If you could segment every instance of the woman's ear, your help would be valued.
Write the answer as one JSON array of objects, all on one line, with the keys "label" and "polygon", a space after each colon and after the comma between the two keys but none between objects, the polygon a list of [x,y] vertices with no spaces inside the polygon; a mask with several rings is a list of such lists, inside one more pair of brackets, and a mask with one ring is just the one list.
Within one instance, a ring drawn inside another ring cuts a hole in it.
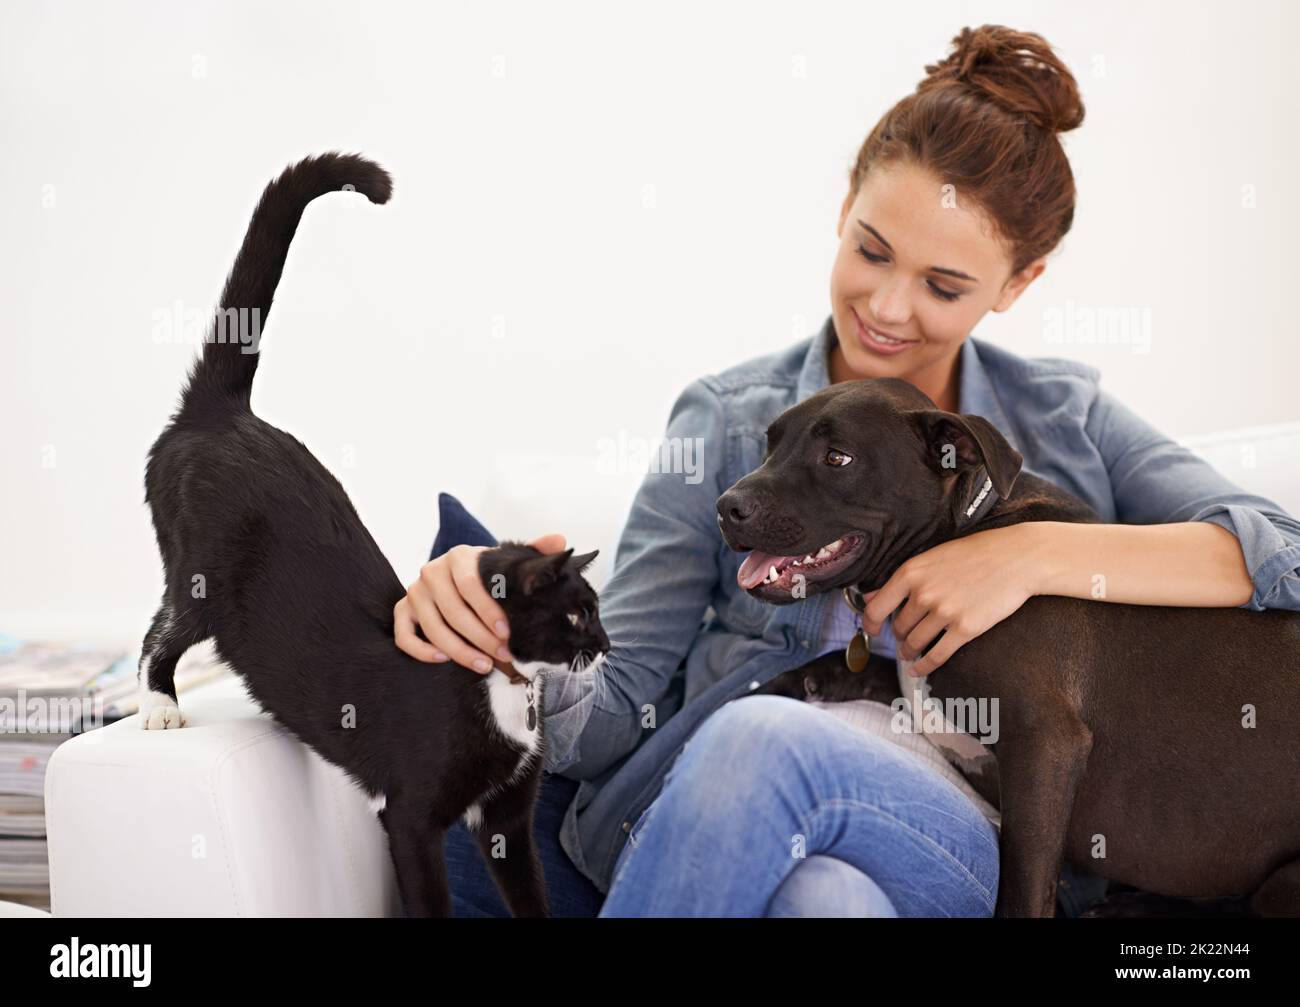
[{"label": "woman's ear", "polygon": [[954,474],[983,465],[999,497],[1008,498],[1023,464],[1023,456],[1015,450],[995,426],[983,417],[972,414],[959,414],[934,409],[916,411],[911,414],[926,446],[927,462],[941,474]]},{"label": "woman's ear", "polygon": [[1039,257],[1007,280],[1003,287],[998,300],[991,310],[999,312],[1007,310],[1019,297],[1030,284],[1044,271],[1046,263],[1046,257]]}]

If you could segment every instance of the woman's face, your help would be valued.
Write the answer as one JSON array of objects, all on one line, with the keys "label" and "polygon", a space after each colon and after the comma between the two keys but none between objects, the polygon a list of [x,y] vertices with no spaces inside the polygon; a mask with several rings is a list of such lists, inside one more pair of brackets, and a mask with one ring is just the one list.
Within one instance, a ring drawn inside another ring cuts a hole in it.
[{"label": "woman's face", "polygon": [[[988,310],[1005,311],[1044,267],[1041,258],[1012,279],[1010,255],[977,208],[963,204],[962,193],[913,165],[897,164],[872,169],[857,193],[846,199],[836,231],[841,240],[831,278],[832,311],[841,357],[832,364],[832,381],[872,377],[927,378],[917,383],[934,398],[935,375],[951,375],[951,364],[974,325]],[[897,346],[879,346],[862,327],[902,339]]]}]

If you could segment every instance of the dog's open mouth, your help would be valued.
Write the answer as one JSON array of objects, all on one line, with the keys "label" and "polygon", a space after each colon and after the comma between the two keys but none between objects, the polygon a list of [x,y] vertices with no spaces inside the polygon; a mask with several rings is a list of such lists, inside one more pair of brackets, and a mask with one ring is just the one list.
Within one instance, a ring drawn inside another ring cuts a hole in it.
[{"label": "dog's open mouth", "polygon": [[850,533],[819,548],[816,552],[790,556],[770,554],[757,549],[750,552],[741,565],[737,574],[737,583],[745,590],[761,590],[775,594],[790,593],[802,576],[804,584],[828,579],[854,562],[864,550],[866,541],[862,535]]}]

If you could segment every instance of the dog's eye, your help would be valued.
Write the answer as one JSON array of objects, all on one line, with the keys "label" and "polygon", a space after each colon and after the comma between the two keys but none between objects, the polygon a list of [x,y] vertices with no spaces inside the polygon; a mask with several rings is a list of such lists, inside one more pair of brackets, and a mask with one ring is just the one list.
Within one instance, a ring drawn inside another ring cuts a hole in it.
[{"label": "dog's eye", "polygon": [[829,449],[825,457],[825,462],[830,465],[835,466],[845,466],[851,463],[852,457],[843,452],[833,449]]},{"label": "dog's eye", "polygon": [[581,620],[581,614],[571,612],[566,615],[571,625],[578,626]]}]

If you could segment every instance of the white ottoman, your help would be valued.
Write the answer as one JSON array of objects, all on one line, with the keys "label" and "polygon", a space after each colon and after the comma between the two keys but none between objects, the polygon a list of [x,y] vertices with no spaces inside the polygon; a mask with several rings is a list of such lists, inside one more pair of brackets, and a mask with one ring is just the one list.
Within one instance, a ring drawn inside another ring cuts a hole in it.
[{"label": "white ottoman", "polygon": [[234,675],[197,687],[179,697],[188,725],[180,730],[142,731],[135,716],[75,738],[56,749],[48,766],[45,787],[52,911],[55,916],[400,916],[400,905],[385,833],[362,793],[341,770],[321,759],[261,712]]}]

